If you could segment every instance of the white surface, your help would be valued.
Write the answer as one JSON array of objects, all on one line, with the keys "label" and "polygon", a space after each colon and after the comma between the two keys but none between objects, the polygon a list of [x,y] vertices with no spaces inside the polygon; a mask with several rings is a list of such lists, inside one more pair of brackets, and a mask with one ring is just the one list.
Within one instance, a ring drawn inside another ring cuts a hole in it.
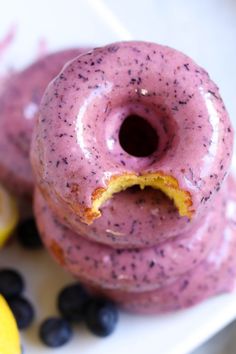
[{"label": "white surface", "polygon": [[[5,55],[0,58],[0,74],[9,66],[22,67],[36,56],[38,40],[46,38],[50,50],[82,44],[101,44],[118,40],[133,38],[154,41],[175,47],[187,53],[208,70],[219,86],[232,120],[236,123],[235,89],[236,85],[236,2],[232,0],[165,1],[147,0],[143,1],[111,0],[104,1],[108,8],[101,7],[96,0],[82,1],[76,0],[6,1],[0,0],[1,7],[0,20],[0,39],[13,23],[18,25],[16,40]],[[152,317],[131,316],[123,313],[117,332],[105,341],[90,336],[83,328],[77,328],[73,342],[56,352],[63,354],[83,353],[88,354],[144,353],[153,354],[182,354],[187,353],[236,317],[236,294],[214,298],[193,309],[166,316]],[[26,277],[28,286],[27,294],[30,295],[37,308],[37,319],[34,325],[24,336],[25,354],[52,353],[41,346],[37,338],[38,322],[44,317],[55,313],[55,296],[60,287],[72,279],[65,274],[43,253],[26,253],[16,247],[11,247],[1,252],[0,265],[14,264],[22,270]]]},{"label": "white surface", "polygon": [[235,339],[236,331],[236,321],[232,323],[219,333],[193,352],[190,354],[235,354],[236,352],[236,343]]}]

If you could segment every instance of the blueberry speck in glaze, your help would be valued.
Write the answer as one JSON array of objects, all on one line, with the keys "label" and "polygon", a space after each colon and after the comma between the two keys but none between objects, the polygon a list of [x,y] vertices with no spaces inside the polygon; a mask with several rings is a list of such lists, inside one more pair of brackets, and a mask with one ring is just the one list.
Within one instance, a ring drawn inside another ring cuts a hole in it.
[{"label": "blueberry speck in glaze", "polygon": [[53,317],[47,319],[41,324],[39,334],[41,339],[43,343],[49,347],[53,348],[57,348],[62,346],[68,342],[71,339],[72,335],[72,329],[69,323],[64,319],[60,318]]},{"label": "blueberry speck in glaze", "polygon": [[42,242],[40,238],[38,230],[34,219],[30,218],[25,220],[20,223],[17,230],[18,238],[20,243],[24,248],[31,249],[38,249],[42,247]]},{"label": "blueberry speck in glaze", "polygon": [[6,269],[8,268],[0,270],[0,293],[7,298],[19,295],[23,292],[24,288],[24,281],[21,275],[16,271],[12,269]]},{"label": "blueberry speck in glaze", "polygon": [[60,291],[58,298],[58,308],[62,316],[68,320],[74,322],[79,322],[83,319],[86,306],[90,298],[90,297],[86,291],[79,283],[77,283],[69,285]]},{"label": "blueberry speck in glaze", "polygon": [[8,303],[13,313],[17,323],[18,328],[20,329],[24,329],[28,328],[31,324],[34,318],[34,310],[32,304],[26,299],[22,297],[19,296],[8,299]]},{"label": "blueberry speck in glaze", "polygon": [[114,303],[105,299],[96,298],[91,300],[87,307],[86,312],[85,321],[88,328],[92,333],[100,337],[104,337],[108,336],[115,330],[118,320],[118,312],[117,308]]}]

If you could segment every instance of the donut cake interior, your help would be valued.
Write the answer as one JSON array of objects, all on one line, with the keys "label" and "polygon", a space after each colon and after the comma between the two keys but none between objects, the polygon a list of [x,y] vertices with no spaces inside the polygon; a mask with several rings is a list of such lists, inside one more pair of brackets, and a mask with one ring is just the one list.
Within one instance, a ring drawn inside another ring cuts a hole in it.
[{"label": "donut cake interior", "polygon": [[169,175],[166,175],[160,172],[156,173],[151,173],[139,176],[134,174],[125,174],[118,176],[113,176],[110,180],[106,188],[99,188],[95,190],[92,197],[93,201],[92,208],[88,210],[87,215],[88,216],[87,223],[91,223],[94,219],[100,217],[101,215],[100,209],[105,202],[109,199],[112,198],[113,194],[123,191],[132,186],[139,185],[142,190],[146,187],[151,187],[160,190],[172,200],[178,210],[180,216],[186,216],[191,219],[193,213],[191,196],[189,192],[181,189],[177,180],[173,177]]}]

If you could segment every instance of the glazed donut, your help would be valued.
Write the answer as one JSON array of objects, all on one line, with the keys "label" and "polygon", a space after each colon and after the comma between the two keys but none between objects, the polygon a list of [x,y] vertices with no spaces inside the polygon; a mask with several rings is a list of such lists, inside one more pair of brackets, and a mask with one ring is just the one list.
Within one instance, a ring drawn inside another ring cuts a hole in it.
[{"label": "glazed donut", "polygon": [[[173,49],[152,43],[140,42],[122,42],[95,49],[71,61],[48,87],[43,98],[32,144],[31,159],[37,183],[45,198],[61,222],[71,226],[75,232],[80,232],[82,223],[90,225],[101,216],[102,207],[114,194],[138,184],[142,188],[149,186],[160,190],[173,200],[180,216],[193,221],[188,223],[189,228],[198,217],[204,213],[220,188],[229,167],[232,152],[233,136],[231,124],[217,88],[206,72],[185,55]],[[183,223],[179,217],[173,236],[180,233]],[[96,236],[102,242],[108,242],[102,233]],[[155,239],[158,243],[159,232],[156,227]],[[136,233],[142,231],[137,224]],[[121,237],[116,236],[117,244]],[[142,221],[148,216],[143,214]]]},{"label": "glazed donut", "polygon": [[[90,226],[69,215],[72,213],[61,215],[61,221],[63,217],[63,224],[74,230],[82,236],[101,243],[106,244],[115,248],[134,248],[150,247],[157,244],[157,242],[168,240],[173,235],[178,235],[181,228],[181,234],[189,231],[189,219],[186,217],[180,217],[178,211],[171,200],[160,191],[149,188],[142,190],[136,186],[119,193],[114,194],[113,198],[107,201],[101,209],[102,213],[101,217],[96,219]],[[193,222],[192,224],[193,228],[197,222]],[[123,207],[128,205],[128,208]]]},{"label": "glazed donut", "polygon": [[[217,197],[216,207],[210,212],[211,216],[205,220],[206,226],[202,225],[203,229],[184,236],[171,242],[167,242],[148,250],[117,250],[88,241],[62,226],[53,215],[39,192],[36,193],[35,204],[36,219],[46,246],[55,259],[64,267],[78,277],[91,291],[112,299],[125,309],[132,312],[149,314],[176,310],[191,306],[211,296],[224,292],[232,291],[236,286],[236,220],[234,211],[236,207],[236,191],[235,182],[230,181],[225,194]],[[214,224],[219,222],[218,227]],[[202,232],[205,228],[206,234]],[[200,251],[204,253],[203,258]],[[229,189],[231,193],[229,198]]]},{"label": "glazed donut", "polygon": [[150,248],[116,249],[112,247],[88,240],[75,233],[59,223],[52,213],[50,209],[38,190],[35,195],[35,204],[34,208],[36,220],[44,243],[54,258],[64,267],[80,280],[106,289],[116,289],[128,291],[144,291],[156,289],[170,283],[174,282],[178,276],[185,273],[199,264],[219,242],[224,227],[225,217],[224,219],[225,196],[217,196],[216,202],[200,225],[194,228],[189,232],[173,239],[161,243],[156,246]]},{"label": "glazed donut", "polygon": [[[206,260],[199,264],[197,268],[181,276],[173,283],[162,288],[151,291],[136,293],[109,289],[95,288],[88,286],[88,288],[97,294],[110,298],[126,311],[143,314],[151,314],[175,311],[193,306],[205,300],[210,297],[225,293],[234,291],[236,287],[236,260],[235,256],[236,248],[236,234],[235,225],[231,224],[225,229],[225,233],[217,248],[211,252]],[[221,252],[223,248],[226,252]]]},{"label": "glazed donut", "polygon": [[0,181],[17,195],[30,197],[33,190],[33,180],[29,157],[29,153],[32,133],[36,115],[37,115],[39,104],[45,89],[50,81],[56,76],[66,62],[83,52],[83,49],[70,49],[48,55],[34,63],[23,71],[15,74],[9,79],[0,96]]}]

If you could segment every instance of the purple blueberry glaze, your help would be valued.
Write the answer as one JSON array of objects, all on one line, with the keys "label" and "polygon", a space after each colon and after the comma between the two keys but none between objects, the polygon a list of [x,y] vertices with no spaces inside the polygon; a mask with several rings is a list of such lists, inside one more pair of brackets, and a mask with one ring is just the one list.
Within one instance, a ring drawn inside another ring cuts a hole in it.
[{"label": "purple blueberry glaze", "polygon": [[[206,259],[202,262],[194,269],[181,276],[173,283],[152,291],[142,292],[128,292],[116,290],[97,288],[92,290],[109,298],[116,302],[127,311],[136,313],[151,314],[175,311],[193,306],[213,296],[228,292],[233,292],[236,288],[236,227],[235,218],[234,221],[226,223],[222,235],[221,239],[216,248],[211,251]],[[236,206],[236,202],[234,199],[234,209]]]},{"label": "purple blueberry glaze", "polygon": [[[176,240],[171,240],[151,249],[131,250],[117,250],[85,240],[62,225],[56,220],[49,208],[39,193],[36,194],[35,209],[37,221],[45,244],[55,259],[64,267],[73,273],[86,284],[89,289],[112,299],[125,309],[132,312],[149,314],[176,310],[192,306],[208,297],[233,290],[236,286],[236,219],[235,215],[236,203],[236,183],[230,178],[225,190],[220,191],[215,209],[209,212],[209,217],[205,220],[207,232],[202,240],[197,241],[199,229],[187,235],[183,235]],[[199,245],[208,249],[203,259],[199,252]],[[209,231],[211,227],[219,222],[219,228]],[[190,257],[187,249],[192,242],[194,247],[190,247]],[[195,257],[199,258],[197,262],[193,264]],[[179,247],[182,243],[185,247]],[[210,242],[212,247],[208,248]]]},{"label": "purple blueberry glaze", "polygon": [[49,55],[37,61],[22,71],[12,75],[1,93],[0,100],[0,181],[4,183],[8,188],[18,195],[31,196],[33,189],[33,178],[29,158],[29,154],[32,132],[39,105],[45,89],[50,81],[56,76],[66,62],[84,51],[81,49],[69,49]]},{"label": "purple blueberry glaze", "polygon": [[[98,48],[75,59],[66,67],[48,87],[42,101],[38,123],[35,130],[32,148],[32,162],[37,183],[51,207],[61,222],[71,227],[74,231],[95,238],[100,242],[111,243],[106,232],[108,219],[101,217],[97,235],[88,228],[81,226],[83,210],[91,207],[93,193],[99,188],[105,188],[111,177],[128,173],[138,174],[163,172],[176,178],[181,188],[191,194],[195,213],[192,218],[193,223],[204,213],[220,188],[222,182],[226,175],[231,159],[233,140],[232,127],[217,87],[210,79],[207,73],[188,57],[173,49],[152,43],[136,42],[114,43],[102,48]],[[157,150],[147,157],[134,157],[123,150],[119,141],[119,130],[126,117],[133,114],[143,117],[156,129],[159,139]],[[161,222],[166,225],[159,230],[155,227],[155,239],[149,238],[149,245],[156,243],[164,229],[169,229],[169,237],[179,235],[184,223],[185,232],[192,224],[181,218],[175,218],[175,227],[170,227],[170,221],[168,217]],[[124,227],[125,233],[124,238],[114,236],[116,245],[128,244],[139,247],[144,245],[143,240],[134,239],[128,231],[130,227]],[[141,224],[136,223],[135,234],[144,235],[144,225],[149,224],[150,213],[140,217]]]},{"label": "purple blueberry glaze", "polygon": [[[186,217],[180,217],[178,211],[171,200],[160,191],[147,188],[141,191],[139,187],[135,187],[116,194],[111,199],[106,202],[102,208],[102,217],[98,218],[89,226],[81,222],[76,218],[71,217],[71,213],[63,216],[63,224],[76,231],[82,236],[101,243],[110,245],[115,248],[131,247],[148,247],[156,244],[169,238],[173,235],[178,235],[181,228],[181,234],[189,229],[189,219]],[[197,223],[194,221],[192,226]]]},{"label": "purple blueberry glaze", "polygon": [[[42,101],[39,117],[34,133],[31,157],[38,187],[35,196],[35,214],[44,243],[56,260],[92,290],[109,297],[129,311],[146,313],[163,312],[188,307],[210,296],[233,289],[236,284],[236,220],[234,214],[236,206],[236,183],[231,179],[221,188],[231,160],[233,137],[231,124],[217,88],[206,72],[183,54],[167,47],[141,42],[126,42],[95,49],[71,61],[48,87]],[[94,192],[106,188],[111,178],[129,173],[139,175],[158,173],[173,176],[179,183],[180,188],[190,193],[195,211],[191,223],[187,218],[180,217],[171,201],[160,192],[149,189],[142,191],[127,190],[114,196],[102,206],[102,216],[88,226],[84,214],[91,208]],[[149,156],[129,154],[120,141],[120,130],[126,118],[134,115],[144,118],[156,131],[157,142]]]},{"label": "purple blueberry glaze", "polygon": [[[59,223],[52,213],[38,190],[35,195],[35,212],[37,221],[44,243],[57,261],[63,259],[63,266],[75,276],[82,281],[96,285],[103,288],[116,289],[130,291],[144,291],[156,289],[162,286],[175,281],[178,276],[197,266],[219,242],[225,222],[224,211],[226,200],[226,195],[218,195],[216,202],[207,215],[197,227],[193,227],[191,231],[149,248],[116,249],[84,238]],[[59,248],[61,250],[59,260],[58,253]]]}]

